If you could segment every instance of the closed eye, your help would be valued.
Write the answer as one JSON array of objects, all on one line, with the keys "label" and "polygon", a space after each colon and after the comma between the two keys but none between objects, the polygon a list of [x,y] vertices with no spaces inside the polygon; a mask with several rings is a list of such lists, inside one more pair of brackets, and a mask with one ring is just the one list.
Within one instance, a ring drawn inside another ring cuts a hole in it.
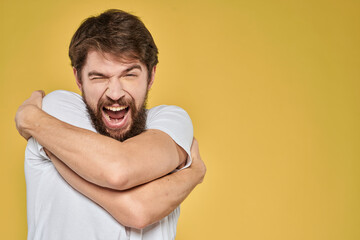
[{"label": "closed eye", "polygon": [[92,71],[88,73],[88,76],[90,80],[101,80],[107,78],[109,78],[104,74],[96,71]]},{"label": "closed eye", "polygon": [[127,74],[124,76],[131,77],[136,77],[138,75],[134,74]]}]

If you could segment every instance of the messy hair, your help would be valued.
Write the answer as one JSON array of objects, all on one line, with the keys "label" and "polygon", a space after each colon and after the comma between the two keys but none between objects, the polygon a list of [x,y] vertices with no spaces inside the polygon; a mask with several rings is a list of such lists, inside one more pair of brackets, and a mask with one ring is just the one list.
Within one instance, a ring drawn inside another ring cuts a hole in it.
[{"label": "messy hair", "polygon": [[81,71],[86,61],[88,52],[94,50],[103,53],[109,53],[122,60],[127,61],[136,59],[146,65],[148,72],[148,79],[150,80],[153,67],[155,67],[158,62],[158,50],[150,33],[143,23],[138,17],[121,10],[111,9],[97,16],[87,18],[79,27],[72,38],[69,48],[69,56],[71,61],[71,65],[77,70],[80,81],[81,79]]}]

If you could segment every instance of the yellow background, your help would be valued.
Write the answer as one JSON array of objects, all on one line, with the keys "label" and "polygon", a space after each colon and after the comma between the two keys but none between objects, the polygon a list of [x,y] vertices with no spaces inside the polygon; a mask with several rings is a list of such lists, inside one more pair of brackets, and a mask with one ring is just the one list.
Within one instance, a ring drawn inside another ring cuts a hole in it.
[{"label": "yellow background", "polygon": [[178,228],[177,240],[199,239],[304,240],[360,239],[360,3],[354,0],[255,1],[187,1],[138,1],[101,1],[97,0],[71,1],[26,1],[0,0],[0,36],[1,132],[0,200],[1,212],[0,227],[1,239],[25,239],[27,231],[23,161],[26,142],[17,134],[13,120],[17,108],[34,90],[44,89],[47,93],[56,89],[77,90],[67,55],[67,48],[72,35],[83,19],[109,8],[120,8],[140,16],[152,33],[160,51],[156,81],[150,94],[149,105],[174,104],[185,108],[192,118],[196,136],[199,140],[202,156],[208,167],[207,179],[184,201]]}]

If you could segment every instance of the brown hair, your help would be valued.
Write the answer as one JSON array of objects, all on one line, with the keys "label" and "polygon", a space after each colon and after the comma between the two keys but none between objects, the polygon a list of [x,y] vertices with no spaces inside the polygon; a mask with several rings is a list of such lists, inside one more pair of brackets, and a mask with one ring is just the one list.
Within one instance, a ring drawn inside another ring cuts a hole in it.
[{"label": "brown hair", "polygon": [[110,9],[99,15],[99,16],[87,18],[79,27],[72,38],[69,48],[69,55],[71,62],[71,64],[77,71],[81,80],[81,71],[86,61],[87,55],[90,50],[95,50],[105,53],[109,53],[123,60],[130,60],[137,59],[141,62],[146,65],[148,72],[148,77],[150,81],[152,68],[158,63],[158,50],[150,33],[141,20],[137,17],[121,10],[114,9]]}]

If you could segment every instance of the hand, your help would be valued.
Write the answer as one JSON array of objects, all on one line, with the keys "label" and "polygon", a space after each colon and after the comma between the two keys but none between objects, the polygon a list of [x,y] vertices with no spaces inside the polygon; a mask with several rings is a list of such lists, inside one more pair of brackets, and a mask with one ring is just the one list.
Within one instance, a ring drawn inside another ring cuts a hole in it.
[{"label": "hand", "polygon": [[193,137],[193,142],[190,151],[192,159],[192,163],[190,167],[191,169],[198,170],[198,171],[200,174],[200,179],[199,183],[202,183],[207,170],[205,165],[201,158],[199,151],[198,141],[194,138]]},{"label": "hand", "polygon": [[23,103],[18,109],[16,113],[15,119],[16,127],[21,136],[25,138],[27,140],[31,137],[30,133],[27,131],[27,127],[29,123],[34,115],[35,111],[41,110],[42,104],[42,99],[45,95],[44,91],[40,90],[38,91],[34,91],[30,97],[26,100]]}]

